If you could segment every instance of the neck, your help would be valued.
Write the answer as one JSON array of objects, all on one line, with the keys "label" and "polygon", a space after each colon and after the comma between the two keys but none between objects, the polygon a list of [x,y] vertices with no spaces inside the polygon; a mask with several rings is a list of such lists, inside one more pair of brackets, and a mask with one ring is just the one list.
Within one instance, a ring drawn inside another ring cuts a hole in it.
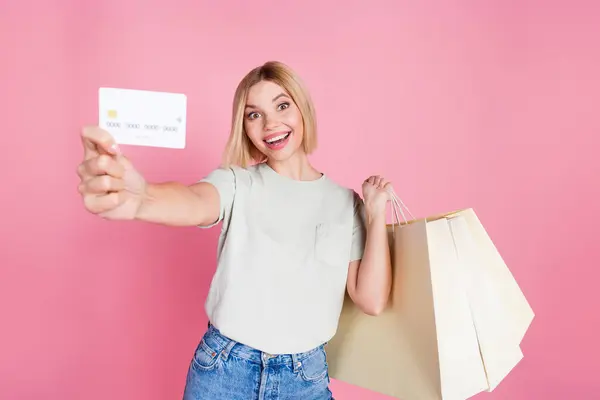
[{"label": "neck", "polygon": [[284,161],[272,160],[268,160],[267,163],[272,169],[278,173],[291,179],[302,181],[308,181],[318,179],[323,175],[315,169],[310,163],[307,155],[303,152],[297,152],[292,156]]}]

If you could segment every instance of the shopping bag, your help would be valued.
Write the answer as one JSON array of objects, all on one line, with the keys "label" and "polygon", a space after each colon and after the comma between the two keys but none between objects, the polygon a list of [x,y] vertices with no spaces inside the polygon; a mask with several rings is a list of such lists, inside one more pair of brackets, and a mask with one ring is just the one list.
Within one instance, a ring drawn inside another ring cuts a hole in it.
[{"label": "shopping bag", "polygon": [[[533,311],[473,209],[469,208],[416,220],[399,198],[392,192],[395,223],[388,225],[393,271],[392,289],[387,309],[378,316],[370,316],[361,312],[346,295],[336,334],[326,347],[330,374],[332,378],[404,400],[464,400],[483,391],[492,391],[524,357],[519,346],[534,317]],[[404,211],[413,218],[407,221]]]}]

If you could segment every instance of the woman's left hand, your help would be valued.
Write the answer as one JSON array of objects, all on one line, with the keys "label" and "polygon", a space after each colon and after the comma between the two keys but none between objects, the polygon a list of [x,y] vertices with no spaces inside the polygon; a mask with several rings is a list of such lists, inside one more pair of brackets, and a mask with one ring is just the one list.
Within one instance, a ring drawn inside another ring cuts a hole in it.
[{"label": "woman's left hand", "polygon": [[363,197],[367,213],[372,216],[379,214],[385,215],[385,210],[386,204],[391,198],[390,191],[392,187],[391,183],[382,176],[377,175],[375,176],[371,176],[364,181],[362,187]]}]

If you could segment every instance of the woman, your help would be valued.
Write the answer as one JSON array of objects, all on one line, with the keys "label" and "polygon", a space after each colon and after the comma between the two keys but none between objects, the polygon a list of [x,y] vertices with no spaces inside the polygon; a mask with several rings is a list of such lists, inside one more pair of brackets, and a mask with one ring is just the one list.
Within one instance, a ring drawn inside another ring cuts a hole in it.
[{"label": "woman", "polygon": [[184,399],[234,400],[239,399],[332,399],[324,345],[335,334],[346,289],[351,298],[366,314],[377,315],[386,306],[391,284],[391,270],[385,218],[390,183],[380,176],[371,176],[362,183],[363,200],[352,190],[338,185],[311,165],[307,157],[316,147],[317,134],[313,104],[298,76],[287,66],[278,62],[269,62],[252,70],[240,83],[235,94],[231,134],[226,147],[223,165],[195,184],[188,186],[178,183],[148,183],[120,152],[109,133],[97,127],[85,128],[82,135],[86,155],[78,170],[81,180],[79,187],[86,209],[105,218],[115,220],[138,220],[174,226],[197,226],[206,228],[222,223],[218,247],[218,266],[212,281],[205,307],[210,323],[195,352],[189,367]]}]

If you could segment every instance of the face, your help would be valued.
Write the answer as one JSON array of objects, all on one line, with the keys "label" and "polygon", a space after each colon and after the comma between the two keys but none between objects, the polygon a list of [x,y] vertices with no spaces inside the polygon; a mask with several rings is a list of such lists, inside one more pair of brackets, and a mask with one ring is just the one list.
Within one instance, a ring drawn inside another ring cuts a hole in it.
[{"label": "face", "polygon": [[269,81],[262,81],[251,87],[248,94],[244,116],[244,125],[246,133],[254,145],[271,161],[283,161],[288,159],[298,151],[302,151],[301,146],[303,135],[303,125],[301,112],[286,91],[278,85]]}]

